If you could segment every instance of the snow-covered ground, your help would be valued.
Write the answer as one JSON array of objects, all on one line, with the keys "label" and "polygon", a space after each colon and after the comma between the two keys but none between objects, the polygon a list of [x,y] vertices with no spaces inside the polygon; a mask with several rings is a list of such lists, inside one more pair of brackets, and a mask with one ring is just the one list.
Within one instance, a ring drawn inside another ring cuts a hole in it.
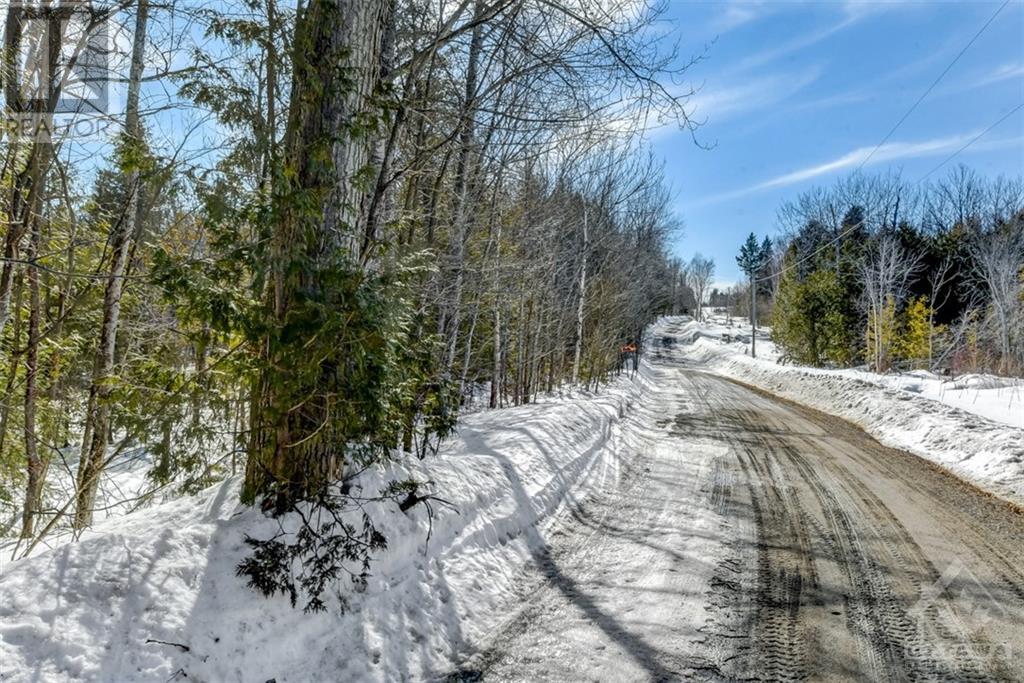
[{"label": "snow-covered ground", "polygon": [[[152,458],[144,449],[136,448],[130,450],[112,464],[101,478],[97,498],[98,504],[93,517],[98,521],[111,517],[117,518],[147,504],[156,486],[148,476],[154,464]],[[52,510],[60,507],[74,496],[78,462],[76,457],[51,464],[45,495],[47,507]],[[0,532],[0,556],[11,554],[19,545],[15,536],[20,528],[23,499],[21,489],[15,491],[15,500],[0,513],[0,530],[6,529],[10,535],[5,538]],[[70,516],[54,532],[39,543],[42,548],[55,547],[64,543],[71,537]],[[40,526],[51,518],[47,515],[43,519]]]},{"label": "snow-covered ground", "polygon": [[882,375],[851,369],[832,370],[778,364],[779,353],[764,331],[759,330],[756,359],[749,356],[750,327],[747,323],[716,316],[706,323],[688,322],[680,329],[684,358],[710,370],[858,424],[884,444],[908,450],[937,464],[981,488],[1024,506],[1024,380],[967,374],[954,380],[923,372]]},{"label": "snow-covered ground", "polygon": [[516,576],[532,555],[526,530],[543,527],[566,501],[617,476],[621,417],[646,381],[622,377],[597,396],[579,395],[516,408],[470,415],[437,457],[363,474],[359,483],[368,496],[377,492],[390,480],[412,477],[430,482],[459,512],[438,508],[427,545],[428,517],[422,504],[403,514],[394,502],[369,504],[368,511],[389,540],[389,548],[374,561],[368,587],[362,594],[342,585],[350,607],[342,613],[340,600],[332,596],[326,613],[306,614],[290,606],[286,598],[262,599],[235,576],[235,566],[249,552],[244,537],[268,538],[277,528],[277,522],[237,503],[239,481],[236,477],[196,495],[104,520],[78,542],[69,542],[12,564],[5,552],[0,580],[0,681],[199,681],[420,680],[450,670],[466,648],[490,633],[515,601]]},{"label": "snow-covered ground", "polygon": [[[459,511],[438,507],[428,544],[429,518],[423,505],[402,514],[395,503],[370,503],[368,511],[389,540],[389,548],[374,561],[368,586],[362,593],[341,585],[348,609],[333,595],[324,614],[305,614],[283,598],[262,599],[235,576],[235,566],[249,552],[244,537],[268,538],[278,522],[237,503],[239,479],[231,479],[194,496],[157,504],[127,514],[113,513],[79,541],[57,544],[17,563],[0,556],[0,681],[195,681],[422,680],[442,676],[495,634],[520,604],[524,568],[536,562],[538,542],[556,529],[564,509],[623,480],[629,457],[650,448],[651,426],[671,419],[670,404],[686,401],[687,385],[671,385],[679,370],[643,361],[636,378],[620,377],[598,395],[574,394],[523,407],[470,414],[436,457],[364,473],[359,482],[366,495],[376,494],[389,480],[413,477],[428,482]],[[1024,504],[1024,430],[923,397],[926,392],[885,385],[896,378],[866,379],[848,371],[825,371],[778,365],[768,340],[759,340],[760,359],[745,356],[741,328],[666,319],[651,330],[653,348],[671,328],[671,356],[695,368],[719,373],[856,422],[885,443],[910,450],[1003,497]],[[690,467],[708,455],[702,445],[681,466]],[[710,548],[695,551],[711,567]],[[130,468],[125,481],[136,482],[140,473]],[[666,386],[673,386],[661,399],[649,400]]]}]

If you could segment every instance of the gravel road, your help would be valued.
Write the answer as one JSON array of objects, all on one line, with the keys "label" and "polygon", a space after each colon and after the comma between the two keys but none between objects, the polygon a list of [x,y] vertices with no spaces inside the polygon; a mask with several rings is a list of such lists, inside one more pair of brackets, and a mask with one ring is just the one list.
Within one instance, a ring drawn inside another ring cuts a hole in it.
[{"label": "gravel road", "polygon": [[654,388],[623,425],[631,436],[615,456],[617,474],[602,491],[570,506],[559,521],[534,537],[534,563],[523,571],[521,603],[486,650],[472,656],[452,679],[498,681],[791,680],[1024,680],[1024,514],[963,483],[916,456],[886,448],[849,423],[702,371],[679,358],[671,333],[656,341]]}]

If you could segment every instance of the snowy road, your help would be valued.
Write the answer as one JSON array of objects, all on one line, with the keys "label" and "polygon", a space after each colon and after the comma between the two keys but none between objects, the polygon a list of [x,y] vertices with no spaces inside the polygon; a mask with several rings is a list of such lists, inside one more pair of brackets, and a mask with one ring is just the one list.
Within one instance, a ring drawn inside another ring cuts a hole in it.
[{"label": "snowy road", "polygon": [[656,341],[655,387],[622,425],[635,449],[617,453],[619,476],[608,478],[605,488],[580,501],[556,525],[533,538],[535,567],[522,582],[522,607],[493,638],[489,649],[468,660],[455,679],[498,681],[617,681],[689,679],[1024,680],[1024,517],[1005,504],[980,493],[916,457],[884,447],[848,423],[686,366],[670,333]]}]

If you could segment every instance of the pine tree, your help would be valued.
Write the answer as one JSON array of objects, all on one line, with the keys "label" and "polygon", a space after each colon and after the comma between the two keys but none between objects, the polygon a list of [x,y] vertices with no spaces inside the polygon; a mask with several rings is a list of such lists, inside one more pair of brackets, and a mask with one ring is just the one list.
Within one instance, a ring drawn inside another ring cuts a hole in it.
[{"label": "pine tree", "polygon": [[846,319],[843,313],[844,297],[834,272],[830,270],[819,270],[810,274],[804,282],[800,281],[792,270],[787,270],[782,277],[773,314],[773,339],[785,352],[789,359],[802,364],[821,366],[827,362],[842,365],[848,364],[850,359],[845,333]]},{"label": "pine tree", "polygon": [[757,318],[756,311],[757,289],[757,275],[769,257],[771,250],[771,243],[767,236],[760,246],[754,233],[750,233],[747,239],[741,248],[740,253],[736,258],[737,263],[743,272],[748,276],[751,301],[750,315],[751,329],[751,356],[756,357],[756,336]]}]

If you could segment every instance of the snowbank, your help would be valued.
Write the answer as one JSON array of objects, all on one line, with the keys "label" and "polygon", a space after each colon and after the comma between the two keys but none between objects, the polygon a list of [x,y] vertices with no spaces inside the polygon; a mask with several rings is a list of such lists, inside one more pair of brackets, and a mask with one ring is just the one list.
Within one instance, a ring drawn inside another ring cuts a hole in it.
[{"label": "snowbank", "polygon": [[912,452],[943,467],[979,487],[1019,505],[1024,505],[1024,387],[1014,380],[974,376],[962,377],[954,386],[929,373],[895,376],[883,376],[855,370],[827,370],[777,364],[778,352],[768,339],[758,338],[758,359],[748,356],[750,327],[731,327],[717,323],[679,322],[675,333],[683,344],[677,351],[685,360],[783,397],[855,422],[886,445]]},{"label": "snowbank", "polygon": [[[857,369],[822,370],[806,368],[816,373],[854,378],[880,387],[912,393],[997,422],[1024,429],[1024,379],[977,374],[966,374],[954,378],[944,377],[922,370],[884,375]],[[690,323],[681,333],[688,343],[701,337],[730,345],[730,349],[738,355],[747,355],[750,341],[750,324],[734,318],[730,323],[724,316],[713,316],[710,321],[702,324]],[[758,329],[757,358],[775,361],[782,355],[770,339],[768,329]]]},{"label": "snowbank", "polygon": [[343,586],[349,606],[343,613],[339,597],[331,597],[327,613],[309,615],[291,607],[285,597],[264,600],[235,577],[235,566],[248,552],[244,536],[270,537],[278,523],[237,503],[238,479],[229,480],[200,494],[103,521],[85,538],[0,567],[0,681],[202,681],[419,680],[445,673],[462,653],[497,628],[516,600],[516,575],[531,557],[529,541],[568,502],[619,475],[616,452],[621,449],[619,422],[631,401],[647,382],[644,368],[635,382],[622,378],[598,396],[580,396],[469,416],[438,457],[364,474],[359,483],[369,496],[391,479],[412,477],[433,482],[438,493],[457,507],[458,513],[439,508],[427,545],[428,517],[422,504],[403,515],[394,503],[369,504],[367,509],[390,543],[374,563],[368,587],[361,594]]},{"label": "snowbank", "polygon": [[[399,681],[437,678],[488,639],[516,611],[521,572],[535,560],[536,543],[553,529],[561,510],[620,480],[623,457],[644,450],[631,423],[644,411],[629,408],[670,383],[675,368],[643,364],[636,379],[620,378],[598,396],[575,394],[533,405],[469,415],[438,456],[365,473],[359,482],[366,495],[376,494],[389,480],[411,478],[432,482],[437,493],[458,507],[458,513],[438,507],[428,544],[429,521],[423,505],[402,514],[395,503],[370,503],[367,510],[389,540],[389,548],[376,559],[366,591],[341,586],[349,607],[342,612],[340,595],[328,598],[328,612],[309,615],[291,607],[286,598],[262,599],[235,576],[235,566],[247,554],[246,535],[267,539],[277,528],[277,522],[237,503],[238,479],[229,480],[198,494],[107,518],[80,541],[40,550],[37,555],[0,566],[0,681],[277,681]],[[771,342],[759,338],[759,360],[743,355],[750,330],[667,319],[651,332],[658,354],[672,353],[692,367],[706,368],[857,422],[884,442],[919,454],[997,494],[1024,504],[1024,431],[927,399],[907,387],[889,388],[840,372],[779,366]],[[136,484],[141,472],[131,467],[122,477]]]}]

